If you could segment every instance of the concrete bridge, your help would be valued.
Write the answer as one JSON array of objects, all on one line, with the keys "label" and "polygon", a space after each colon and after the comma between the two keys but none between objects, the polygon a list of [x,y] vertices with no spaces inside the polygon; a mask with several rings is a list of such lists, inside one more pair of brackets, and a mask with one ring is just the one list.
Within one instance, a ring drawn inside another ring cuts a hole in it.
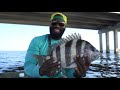
[{"label": "concrete bridge", "polygon": [[[119,48],[118,50],[118,31],[120,31],[120,15],[115,13],[103,12],[61,12],[64,13],[68,18],[68,23],[67,27],[72,28],[90,29],[95,30],[99,30],[98,33],[100,38],[99,42],[100,40],[100,51],[103,52],[102,41],[102,34],[105,33],[106,33],[106,52],[108,53],[110,52],[109,37],[109,31],[113,31],[114,33],[114,51],[115,53],[118,52]],[[50,15],[54,12],[0,12],[0,23],[8,23],[19,24],[36,25],[49,26],[50,22],[49,23]]]}]

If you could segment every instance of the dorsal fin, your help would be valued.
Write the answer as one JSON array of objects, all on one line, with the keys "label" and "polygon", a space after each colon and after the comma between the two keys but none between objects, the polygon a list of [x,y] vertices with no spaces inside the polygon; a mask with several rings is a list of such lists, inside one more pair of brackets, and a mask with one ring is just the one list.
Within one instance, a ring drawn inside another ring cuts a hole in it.
[{"label": "dorsal fin", "polygon": [[66,36],[66,38],[62,38],[61,41],[63,43],[65,43],[72,40],[77,39],[81,39],[81,37],[79,33],[77,34],[76,33]]},{"label": "dorsal fin", "polygon": [[61,38],[58,44],[53,45],[51,48],[51,50],[49,49],[48,51],[50,56],[53,50],[55,50],[56,47],[60,45],[68,42],[75,39],[81,39],[81,35],[79,33],[77,34],[76,33],[66,36],[66,38]]}]

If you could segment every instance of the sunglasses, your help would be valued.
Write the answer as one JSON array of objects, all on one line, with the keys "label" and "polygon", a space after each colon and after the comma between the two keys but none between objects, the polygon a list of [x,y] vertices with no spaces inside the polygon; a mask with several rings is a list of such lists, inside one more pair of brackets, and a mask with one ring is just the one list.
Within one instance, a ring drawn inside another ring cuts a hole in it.
[{"label": "sunglasses", "polygon": [[52,22],[51,25],[56,26],[57,24],[62,27],[65,26],[65,23],[57,22]]}]

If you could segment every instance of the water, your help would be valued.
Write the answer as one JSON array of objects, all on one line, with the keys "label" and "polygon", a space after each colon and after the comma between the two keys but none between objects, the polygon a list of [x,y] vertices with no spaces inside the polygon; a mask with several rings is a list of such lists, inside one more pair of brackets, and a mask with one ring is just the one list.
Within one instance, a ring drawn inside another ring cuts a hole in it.
[{"label": "water", "polygon": [[120,78],[120,59],[119,55],[120,57],[120,52],[116,54],[115,55],[113,50],[111,50],[110,53],[105,53],[105,50],[102,55],[99,59],[92,62],[90,67],[89,70],[88,70],[85,78],[112,78],[110,77],[116,78]]},{"label": "water", "polygon": [[11,72],[19,72],[23,71],[23,66],[24,64],[26,51],[0,51],[0,73]]},{"label": "water", "polygon": [[[116,54],[114,54],[114,53],[111,49],[111,53],[109,54],[107,54],[104,52],[101,57],[97,60],[93,61],[90,66],[89,69],[86,74],[86,77],[83,78],[112,78],[110,77],[120,78],[120,53]],[[12,72],[19,72],[24,71],[23,66],[25,61],[25,57],[26,51],[0,51],[0,75],[1,73]]]}]

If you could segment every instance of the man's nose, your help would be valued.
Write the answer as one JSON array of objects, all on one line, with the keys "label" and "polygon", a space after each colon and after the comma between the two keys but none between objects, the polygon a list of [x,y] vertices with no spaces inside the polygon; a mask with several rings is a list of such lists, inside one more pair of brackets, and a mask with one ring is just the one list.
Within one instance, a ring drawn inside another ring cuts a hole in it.
[{"label": "man's nose", "polygon": [[55,26],[56,27],[60,27],[60,26],[57,22]]}]

